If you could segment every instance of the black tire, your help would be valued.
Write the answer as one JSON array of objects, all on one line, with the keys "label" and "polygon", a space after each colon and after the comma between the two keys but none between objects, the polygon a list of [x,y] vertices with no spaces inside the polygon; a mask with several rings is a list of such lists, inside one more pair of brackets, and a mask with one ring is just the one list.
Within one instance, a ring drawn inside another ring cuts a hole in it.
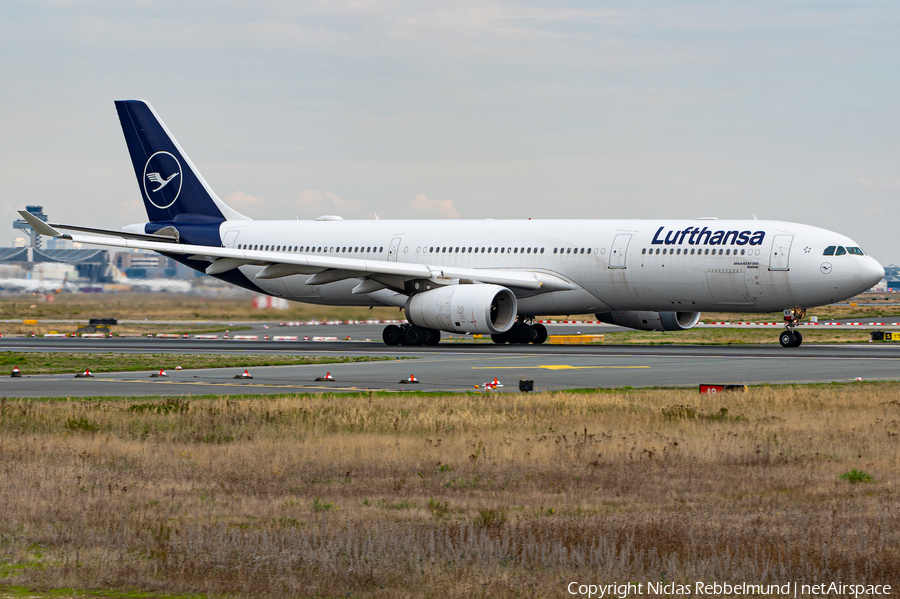
[{"label": "black tire", "polygon": [[497,334],[491,334],[491,338],[494,343],[498,344],[502,344],[510,342],[510,331],[505,332]]},{"label": "black tire", "polygon": [[548,332],[546,328],[543,324],[537,323],[532,326],[535,332],[532,339],[532,343],[537,345],[542,344],[546,342],[548,337]]},{"label": "black tire", "polygon": [[403,336],[400,327],[393,325],[389,325],[383,329],[383,340],[386,345],[391,346],[395,346],[399,345]]},{"label": "black tire", "polygon": [[405,338],[406,340],[406,345],[413,346],[420,346],[425,344],[427,336],[426,329],[413,325],[407,326]]},{"label": "black tire", "polygon": [[782,347],[788,348],[789,347],[795,347],[796,338],[794,332],[786,330],[780,334],[779,341]]},{"label": "black tire", "polygon": [[799,347],[802,343],[803,337],[802,339],[802,334],[798,331],[794,331],[795,341],[793,346],[791,347]]},{"label": "black tire", "polygon": [[512,330],[511,337],[511,342],[517,344],[527,344],[531,342],[533,337],[534,332],[531,326],[522,324],[515,324]]},{"label": "black tire", "polygon": [[425,342],[425,346],[435,346],[439,344],[441,339],[441,331],[433,329],[424,329],[427,331],[428,335]]}]

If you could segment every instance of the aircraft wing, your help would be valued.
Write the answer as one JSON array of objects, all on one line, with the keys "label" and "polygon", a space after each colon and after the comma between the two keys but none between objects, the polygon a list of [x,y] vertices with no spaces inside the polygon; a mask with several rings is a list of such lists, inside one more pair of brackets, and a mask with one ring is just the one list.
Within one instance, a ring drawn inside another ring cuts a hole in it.
[{"label": "aircraft wing", "polygon": [[[550,273],[511,269],[487,269],[451,267],[413,263],[357,259],[340,257],[226,248],[128,238],[113,231],[104,231],[105,237],[63,233],[25,211],[18,212],[39,234],[66,239],[81,243],[107,246],[150,250],[169,255],[183,255],[191,259],[211,262],[205,271],[212,276],[245,265],[265,266],[255,278],[268,279],[300,274],[312,275],[305,283],[312,285],[322,284],[352,278],[371,278],[386,287],[399,288],[392,282],[416,279],[431,279],[449,283],[460,279],[540,292],[575,289],[574,285]],[[368,290],[364,281],[358,293],[364,293]]]}]

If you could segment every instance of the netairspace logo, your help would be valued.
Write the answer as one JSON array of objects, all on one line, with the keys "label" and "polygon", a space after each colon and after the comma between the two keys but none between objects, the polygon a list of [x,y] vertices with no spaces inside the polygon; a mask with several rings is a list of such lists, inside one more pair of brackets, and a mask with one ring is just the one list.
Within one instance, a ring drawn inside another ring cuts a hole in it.
[{"label": "netairspace logo", "polygon": [[688,595],[726,596],[759,595],[795,597],[822,596],[850,597],[891,595],[891,585],[853,584],[845,584],[838,582],[807,584],[792,582],[780,585],[775,584],[727,583],[713,583],[699,582],[684,584],[662,581],[658,582],[636,583],[585,584],[575,581],[567,585],[567,594],[599,599],[610,598],[625,599],[629,597]]}]

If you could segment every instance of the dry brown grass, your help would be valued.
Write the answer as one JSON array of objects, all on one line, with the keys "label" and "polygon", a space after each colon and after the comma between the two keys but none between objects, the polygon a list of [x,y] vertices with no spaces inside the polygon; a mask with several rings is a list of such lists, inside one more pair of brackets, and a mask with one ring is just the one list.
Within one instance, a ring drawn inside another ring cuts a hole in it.
[{"label": "dry brown grass", "polygon": [[[335,596],[534,597],[565,596],[566,582],[657,581],[661,576],[678,581],[820,582],[834,580],[900,584],[900,435],[900,405],[895,384],[864,384],[859,386],[771,387],[710,397],[687,390],[633,390],[576,394],[308,396],[136,404],[132,402],[3,402],[0,408],[0,573],[10,583],[44,587],[105,587],[153,589],[166,592],[203,591],[248,596]],[[837,477],[854,467],[872,473],[875,482],[854,485]]]},{"label": "dry brown grass", "polygon": [[288,310],[258,310],[253,307],[250,297],[238,298],[213,298],[187,294],[165,293],[119,293],[115,294],[56,294],[54,301],[37,301],[36,296],[26,295],[0,299],[0,319],[68,319],[117,318],[121,320],[153,320],[176,321],[206,320],[221,321],[360,319],[398,319],[398,310],[394,308],[378,308],[374,309],[321,306],[291,302]]},{"label": "dry brown grass", "polygon": [[[38,301],[36,294],[0,298],[0,319],[80,319],[113,317],[125,320],[141,319],[178,321],[189,320],[320,320],[336,319],[351,320],[403,318],[396,308],[357,308],[321,306],[291,302],[289,310],[257,310],[252,307],[250,298],[211,298],[194,295],[171,293],[120,293],[116,294],[58,294],[52,302]],[[883,315],[900,316],[900,306],[828,306],[812,309],[809,314],[821,318],[844,318]],[[782,321],[782,313],[755,314],[704,313],[703,320],[720,321]],[[900,297],[894,298],[892,294],[864,294],[851,301],[870,303],[900,302]],[[594,320],[594,315],[568,315],[572,320]]]}]

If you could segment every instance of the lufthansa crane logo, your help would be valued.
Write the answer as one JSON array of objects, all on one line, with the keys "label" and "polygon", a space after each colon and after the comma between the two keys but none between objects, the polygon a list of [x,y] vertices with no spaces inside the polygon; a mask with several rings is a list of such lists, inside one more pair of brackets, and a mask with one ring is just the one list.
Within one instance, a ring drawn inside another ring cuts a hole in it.
[{"label": "lufthansa crane logo", "polygon": [[174,155],[165,151],[158,151],[151,156],[145,165],[143,176],[143,188],[146,199],[157,208],[164,209],[169,207],[178,199],[182,186],[182,171],[180,163]]}]

